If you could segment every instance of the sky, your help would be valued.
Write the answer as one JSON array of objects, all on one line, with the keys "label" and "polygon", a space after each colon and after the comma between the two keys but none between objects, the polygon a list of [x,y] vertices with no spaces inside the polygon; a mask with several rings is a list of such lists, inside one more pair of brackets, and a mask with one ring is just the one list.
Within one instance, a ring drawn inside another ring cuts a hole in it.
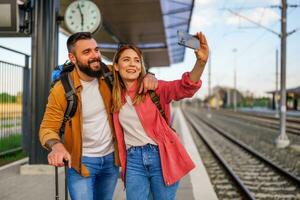
[{"label": "sky", "polygon": [[[189,33],[193,34],[201,30],[206,35],[211,53],[210,52],[211,66],[211,88],[217,86],[234,87],[234,67],[236,67],[237,73],[237,87],[240,91],[244,92],[248,91],[257,97],[265,96],[267,91],[275,90],[276,49],[280,50],[280,38],[275,34],[248,21],[229,12],[230,10],[254,21],[280,34],[280,8],[270,8],[274,5],[280,5],[280,1],[276,0],[195,0],[194,8]],[[287,31],[299,30],[287,37],[287,53],[286,86],[289,88],[300,86],[300,63],[298,60],[300,49],[300,0],[287,0],[290,5],[294,4],[299,5],[297,8],[288,8],[287,21]],[[189,71],[193,68],[195,61],[194,51],[190,49],[186,49],[184,62],[167,67],[151,68],[150,71],[155,73],[158,79],[169,80],[179,79],[184,71]],[[30,54],[31,42],[29,38],[0,38],[0,45],[16,49],[22,52]],[[63,63],[67,58],[67,50],[65,44],[67,37],[61,33],[59,36],[59,63]],[[201,78],[203,82],[202,87],[195,97],[204,98],[208,93],[208,64]],[[0,60],[11,61],[12,58],[8,56],[0,49]],[[22,58],[16,60],[14,56],[13,63],[22,64]]]},{"label": "sky", "polygon": [[[245,20],[230,13],[228,9],[238,13],[276,32],[280,33],[280,18],[281,16],[279,8],[270,8],[271,5],[280,5],[280,2],[275,0],[195,0],[195,4],[189,33],[193,34],[201,30],[206,35],[211,53],[211,87],[219,86],[234,87],[234,78],[233,74],[235,64],[237,71],[237,88],[244,92],[248,91],[253,93],[256,97],[266,95],[266,91],[275,90],[276,49],[280,49],[280,38],[276,35]],[[300,86],[300,63],[297,59],[300,55],[300,30],[299,30],[287,38],[287,69],[286,84],[287,88]],[[191,70],[195,62],[194,51],[187,48],[184,63],[174,65],[169,68],[156,68],[151,70],[160,78],[170,80],[179,78],[183,72]],[[300,7],[296,8],[288,8],[287,25],[288,32],[300,27]],[[203,85],[197,95],[202,98],[208,94],[208,64],[202,76]],[[299,0],[295,1],[289,0],[288,4],[300,4]],[[236,52],[232,51],[236,48]]]}]

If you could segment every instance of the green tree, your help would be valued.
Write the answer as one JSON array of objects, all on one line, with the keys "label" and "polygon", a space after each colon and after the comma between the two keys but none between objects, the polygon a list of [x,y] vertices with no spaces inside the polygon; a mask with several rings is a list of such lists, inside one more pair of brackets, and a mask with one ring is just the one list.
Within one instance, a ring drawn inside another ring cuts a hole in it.
[{"label": "green tree", "polygon": [[0,96],[0,103],[15,103],[16,101],[16,96],[10,95],[7,93],[1,93]]}]

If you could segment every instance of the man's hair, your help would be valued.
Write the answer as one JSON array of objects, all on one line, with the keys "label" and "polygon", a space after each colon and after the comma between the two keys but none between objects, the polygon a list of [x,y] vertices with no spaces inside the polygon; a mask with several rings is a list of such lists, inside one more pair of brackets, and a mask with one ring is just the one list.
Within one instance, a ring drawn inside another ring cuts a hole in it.
[{"label": "man's hair", "polygon": [[84,40],[91,39],[93,38],[91,33],[89,32],[78,32],[73,34],[68,38],[67,43],[67,48],[69,53],[71,52],[76,42],[80,40]]}]

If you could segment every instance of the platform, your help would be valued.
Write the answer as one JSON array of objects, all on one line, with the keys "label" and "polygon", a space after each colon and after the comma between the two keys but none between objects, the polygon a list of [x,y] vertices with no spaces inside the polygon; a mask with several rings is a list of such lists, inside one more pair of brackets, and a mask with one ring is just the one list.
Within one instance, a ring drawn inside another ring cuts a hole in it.
[{"label": "platform", "polygon": [[[0,168],[0,200],[22,200],[26,199],[35,200],[39,200],[54,199],[55,195],[54,178],[54,173],[51,175],[20,175],[20,166],[27,163],[28,159],[24,159]],[[190,155],[195,163],[197,167],[190,173],[181,180],[176,199],[181,200],[181,199],[188,200],[216,200],[217,198],[202,162],[192,138],[180,109],[173,109],[174,118],[173,123]],[[126,199],[122,181],[118,179],[118,184],[114,196],[114,200],[122,200]],[[59,176],[61,199],[64,199],[64,175]]]}]

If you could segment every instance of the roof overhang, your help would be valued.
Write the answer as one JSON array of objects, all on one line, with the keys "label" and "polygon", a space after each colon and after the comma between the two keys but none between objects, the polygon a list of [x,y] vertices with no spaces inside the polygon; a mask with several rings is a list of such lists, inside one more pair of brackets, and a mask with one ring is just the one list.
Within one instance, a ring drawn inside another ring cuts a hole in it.
[{"label": "roof overhang", "polygon": [[[286,89],[286,93],[294,93],[295,95],[300,96],[300,86],[298,86],[298,87]],[[271,91],[268,91],[265,93],[270,94],[280,93],[280,90],[277,91],[275,90]]]},{"label": "roof overhang", "polygon": [[[182,62],[184,57],[185,49],[177,44],[177,30],[183,30],[188,32],[192,12],[194,4],[194,0],[140,0],[111,0],[107,1],[103,0],[94,0],[93,2],[97,4],[100,9],[103,19],[103,24],[101,29],[93,35],[100,45],[102,54],[107,58],[111,60],[118,45],[118,43],[129,43],[134,44],[142,49],[146,65],[148,67],[169,66],[175,63]],[[60,0],[60,16],[63,16],[66,8],[74,0]],[[61,24],[61,28],[65,33],[69,34],[63,22]]]}]

